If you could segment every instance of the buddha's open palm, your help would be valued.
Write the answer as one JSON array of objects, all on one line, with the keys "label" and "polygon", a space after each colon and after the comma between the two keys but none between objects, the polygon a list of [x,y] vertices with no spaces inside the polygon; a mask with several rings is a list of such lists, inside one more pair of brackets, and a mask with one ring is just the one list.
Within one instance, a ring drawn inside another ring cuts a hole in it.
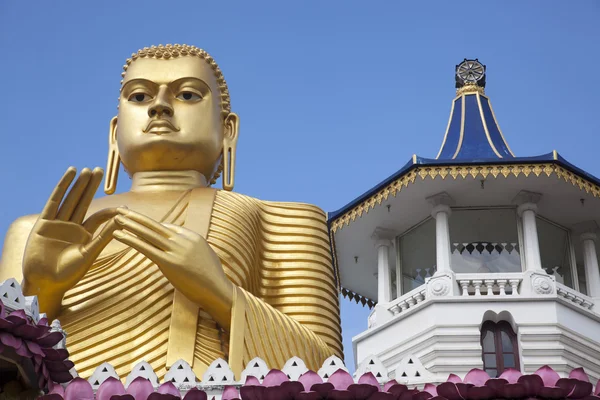
[{"label": "buddha's open palm", "polygon": [[[108,209],[100,211],[82,222],[103,176],[102,169],[83,169],[70,191],[68,189],[76,174],[76,169],[72,167],[67,170],[54,190],[28,237],[23,257],[23,273],[28,293],[37,295],[47,301],[60,301],[65,292],[74,286],[84,275],[103,249],[112,240],[112,231],[117,228],[113,220],[109,221],[98,235],[92,239],[95,230],[102,224],[116,215],[116,209]],[[41,306],[53,307],[49,303]]]}]

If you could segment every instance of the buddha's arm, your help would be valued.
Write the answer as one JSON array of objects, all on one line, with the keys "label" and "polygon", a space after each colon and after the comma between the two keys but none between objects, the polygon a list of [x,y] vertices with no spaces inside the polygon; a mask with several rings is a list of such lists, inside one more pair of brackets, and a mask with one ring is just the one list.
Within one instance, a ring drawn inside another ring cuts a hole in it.
[{"label": "buddha's arm", "polygon": [[[303,359],[309,368],[318,369],[326,358],[334,354],[342,357],[341,334],[338,300],[330,252],[325,213],[316,207],[302,204],[272,203],[260,203],[260,255],[257,268],[259,272],[253,293],[238,288],[233,309],[232,322],[231,354],[236,361],[235,353],[243,352],[243,358],[246,363],[254,356],[259,355],[273,368],[281,368],[287,359],[295,355]],[[244,325],[242,337],[239,331]],[[243,350],[239,347],[243,342]]]},{"label": "buddha's arm", "polygon": [[21,283],[23,276],[22,263],[26,243],[30,233],[37,219],[38,215],[30,215],[19,218],[12,223],[7,232],[5,237],[1,260],[0,261],[0,282],[10,278],[14,278]]}]

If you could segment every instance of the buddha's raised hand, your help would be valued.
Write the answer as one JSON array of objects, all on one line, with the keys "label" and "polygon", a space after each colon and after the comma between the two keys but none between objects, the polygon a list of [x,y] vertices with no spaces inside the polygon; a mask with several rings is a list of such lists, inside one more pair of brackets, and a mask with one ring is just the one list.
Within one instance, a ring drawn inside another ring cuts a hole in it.
[{"label": "buddha's raised hand", "polygon": [[[59,310],[62,296],[82,278],[94,261],[112,238],[112,233],[117,227],[112,217],[117,214],[116,209],[106,209],[96,213],[83,222],[85,216],[103,175],[102,169],[83,169],[72,188],[68,190],[71,183],[76,175],[76,168],[69,167],[54,190],[30,233],[25,248],[23,261],[24,289],[29,295],[38,295],[42,311],[51,316]],[[111,218],[98,235],[92,238],[97,228]]]}]

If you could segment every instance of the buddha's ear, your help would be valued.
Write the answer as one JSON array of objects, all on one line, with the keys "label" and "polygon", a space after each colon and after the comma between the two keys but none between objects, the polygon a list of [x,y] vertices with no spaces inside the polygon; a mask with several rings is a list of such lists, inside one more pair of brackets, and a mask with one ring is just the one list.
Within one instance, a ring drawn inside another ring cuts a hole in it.
[{"label": "buddha's ear", "polygon": [[109,147],[105,179],[105,183],[104,190],[107,195],[113,194],[115,192],[117,183],[120,164],[120,158],[117,145],[117,118],[116,116],[111,119],[109,129]]},{"label": "buddha's ear", "polygon": [[222,177],[223,181],[222,184],[224,189],[229,191],[233,190],[235,177],[235,158],[237,143],[239,128],[239,117],[234,113],[229,113],[224,122],[223,149],[223,173]]}]

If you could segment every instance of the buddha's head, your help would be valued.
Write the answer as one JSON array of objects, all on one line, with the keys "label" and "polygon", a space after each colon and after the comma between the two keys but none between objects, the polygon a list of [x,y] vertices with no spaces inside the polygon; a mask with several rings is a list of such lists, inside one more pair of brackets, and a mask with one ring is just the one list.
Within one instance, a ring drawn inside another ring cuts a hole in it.
[{"label": "buddha's head", "polygon": [[118,115],[111,120],[109,135],[109,157],[106,176],[105,193],[110,194],[115,191],[118,171],[120,162],[130,175],[140,172],[155,171],[198,171],[212,184],[223,171],[223,187],[229,190],[233,189],[233,178],[235,154],[239,124],[239,117],[231,111],[228,88],[221,71],[212,57],[203,50],[187,45],[163,45],[140,50],[125,63],[120,95]]}]

